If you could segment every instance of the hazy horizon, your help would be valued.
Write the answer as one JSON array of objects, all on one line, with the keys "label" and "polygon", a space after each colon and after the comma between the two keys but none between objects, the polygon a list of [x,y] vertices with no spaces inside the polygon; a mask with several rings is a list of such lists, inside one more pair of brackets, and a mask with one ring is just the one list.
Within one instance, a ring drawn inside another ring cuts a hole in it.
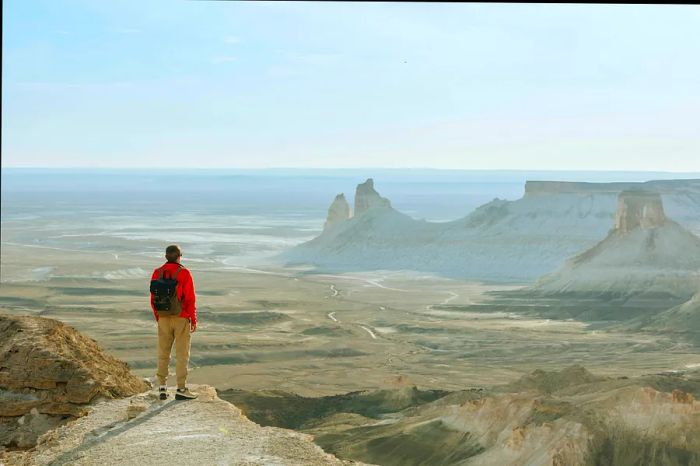
[{"label": "hazy horizon", "polygon": [[429,172],[459,172],[492,173],[570,173],[584,174],[589,173],[595,174],[600,173],[615,174],[673,174],[700,175],[700,171],[694,170],[649,170],[605,169],[566,169],[490,168],[453,168],[422,166],[385,167],[381,166],[341,166],[337,167],[315,166],[304,167],[300,166],[239,167],[230,166],[210,167],[199,167],[177,166],[166,167],[150,166],[132,166],[112,167],[90,166],[37,166],[5,165],[2,169],[24,171],[121,171],[150,171],[154,170],[158,172],[179,171],[194,171],[218,173],[222,171],[227,172],[243,171],[248,172],[300,171],[308,172],[321,171],[326,172],[339,171],[372,172],[392,171],[399,172],[403,171],[410,172],[422,171]]}]

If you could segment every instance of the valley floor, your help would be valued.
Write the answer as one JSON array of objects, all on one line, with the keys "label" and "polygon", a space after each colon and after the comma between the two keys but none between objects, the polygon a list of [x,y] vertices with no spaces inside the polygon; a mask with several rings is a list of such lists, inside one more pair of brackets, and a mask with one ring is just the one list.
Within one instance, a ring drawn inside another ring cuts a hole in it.
[{"label": "valley floor", "polygon": [[[416,385],[421,389],[456,390],[507,383],[535,369],[556,370],[577,363],[599,375],[632,376],[689,368],[700,364],[700,351],[683,340],[663,334],[606,329],[597,323],[536,317],[521,306],[490,306],[488,292],[518,289],[513,286],[496,286],[450,280],[418,273],[396,272],[374,272],[333,275],[307,273],[301,270],[241,267],[184,261],[194,274],[198,297],[199,329],[193,337],[190,381],[225,388],[253,390],[274,388],[309,396]],[[100,342],[109,352],[126,361],[141,376],[153,376],[155,365],[156,326],[148,304],[149,269],[160,264],[139,254],[110,255],[84,251],[51,250],[3,244],[3,279],[0,289],[0,306],[5,313],[39,315],[62,320]],[[7,277],[35,276],[15,281]],[[41,274],[49,263],[51,273]]]}]

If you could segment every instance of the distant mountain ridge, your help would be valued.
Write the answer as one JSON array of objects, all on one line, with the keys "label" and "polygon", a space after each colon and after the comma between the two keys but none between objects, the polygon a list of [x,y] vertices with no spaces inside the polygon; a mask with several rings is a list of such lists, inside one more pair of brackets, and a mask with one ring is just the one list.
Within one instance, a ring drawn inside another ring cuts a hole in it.
[{"label": "distant mountain ridge", "polygon": [[619,193],[625,190],[655,191],[660,194],[667,215],[690,231],[700,231],[700,179],[685,180],[657,180],[645,182],[596,183],[542,181],[528,181],[523,198],[512,201],[496,199],[479,207],[464,218],[440,223],[414,219],[394,209],[388,201],[375,204],[362,212],[341,220],[334,219],[321,235],[282,253],[280,257],[289,265],[308,264],[321,271],[397,270],[401,269],[431,272],[455,278],[486,281],[527,283],[558,269],[565,260],[595,245],[607,235],[615,217]]}]

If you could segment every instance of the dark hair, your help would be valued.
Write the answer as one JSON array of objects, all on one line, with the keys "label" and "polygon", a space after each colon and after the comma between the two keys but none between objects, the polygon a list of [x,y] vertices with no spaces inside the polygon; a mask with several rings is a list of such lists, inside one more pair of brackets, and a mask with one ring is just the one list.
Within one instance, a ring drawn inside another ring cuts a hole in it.
[{"label": "dark hair", "polygon": [[175,262],[178,258],[182,256],[182,254],[181,250],[179,246],[174,244],[168,246],[165,251],[166,259],[170,262]]}]

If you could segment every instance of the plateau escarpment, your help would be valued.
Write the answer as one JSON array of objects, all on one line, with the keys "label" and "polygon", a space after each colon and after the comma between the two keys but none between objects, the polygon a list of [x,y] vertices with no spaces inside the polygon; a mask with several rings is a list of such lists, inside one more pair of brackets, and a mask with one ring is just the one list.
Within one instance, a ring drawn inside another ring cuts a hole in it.
[{"label": "plateau escarpment", "polygon": [[643,182],[609,182],[605,183],[589,182],[540,181],[527,181],[525,185],[525,196],[550,195],[567,193],[574,194],[606,194],[617,195],[621,192],[629,190],[641,190],[657,192],[663,194],[682,195],[691,199],[696,199],[698,195],[698,180],[690,179],[680,180],[654,180]]},{"label": "plateau escarpment", "polygon": [[390,202],[375,191],[373,181],[369,179],[357,187],[354,215],[339,221],[329,213],[329,222],[335,227],[326,229],[318,237],[284,252],[280,257],[288,264],[309,264],[322,271],[353,271],[387,269],[427,271],[454,278],[502,282],[530,282],[545,274],[555,271],[566,259],[592,247],[608,234],[617,212],[618,196],[622,191],[645,189],[658,192],[666,214],[690,231],[700,231],[700,180],[653,181],[642,183],[581,183],[528,181],[523,198],[512,201],[496,199],[480,207],[464,218],[448,222],[430,222],[414,219],[392,208]]},{"label": "plateau escarpment", "polygon": [[573,257],[558,271],[541,279],[535,288],[542,291],[554,293],[598,293],[620,295],[643,295],[666,294],[688,299],[697,291],[700,280],[700,238],[666,216],[660,194],[646,191],[624,191],[619,195],[618,206],[613,226],[606,238],[591,248]]}]

